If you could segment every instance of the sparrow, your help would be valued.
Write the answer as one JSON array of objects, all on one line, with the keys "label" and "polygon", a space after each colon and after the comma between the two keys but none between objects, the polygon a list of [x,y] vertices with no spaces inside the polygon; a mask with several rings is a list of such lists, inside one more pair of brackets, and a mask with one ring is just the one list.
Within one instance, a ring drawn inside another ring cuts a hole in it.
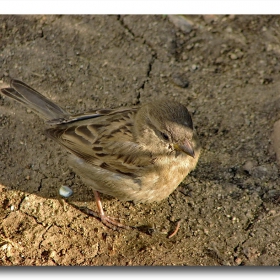
[{"label": "sparrow", "polygon": [[168,197],[189,173],[196,167],[201,149],[193,124],[191,116],[187,108],[180,103],[166,99],[159,99],[143,105],[128,108],[106,109],[98,109],[84,113],[71,115],[47,98],[23,82],[12,79],[9,88],[1,88],[2,93],[26,106],[43,118],[48,126],[46,133],[49,137],[66,149],[69,153],[69,164],[87,185],[93,190],[100,220],[108,227],[126,227],[113,218],[107,216],[103,210],[99,193],[103,193],[123,201],[133,201],[137,203],[147,203],[158,202]]}]

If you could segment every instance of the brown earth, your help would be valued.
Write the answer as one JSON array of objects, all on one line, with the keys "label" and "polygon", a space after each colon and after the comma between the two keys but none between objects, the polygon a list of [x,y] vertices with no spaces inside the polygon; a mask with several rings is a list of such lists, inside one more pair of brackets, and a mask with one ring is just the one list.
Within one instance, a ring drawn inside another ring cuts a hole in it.
[{"label": "brown earth", "polygon": [[[100,107],[116,107],[144,103],[160,96],[167,96],[186,104],[193,115],[193,120],[202,144],[203,152],[196,170],[192,172],[169,198],[158,204],[146,205],[120,201],[103,196],[104,207],[109,215],[121,217],[125,224],[139,226],[138,230],[114,231],[105,227],[100,221],[83,213],[73,206],[86,206],[91,209],[96,210],[93,194],[68,167],[65,151],[44,135],[44,122],[34,114],[7,98],[0,97],[0,265],[273,265],[280,265],[280,186],[279,173],[275,154],[271,148],[271,134],[274,122],[280,118],[280,83],[279,79],[280,63],[280,16],[220,15],[173,17],[157,15],[137,16],[45,16],[41,15],[19,16],[1,16],[0,28],[0,87],[7,87],[10,77],[24,81],[71,112],[80,112]],[[69,185],[75,194],[65,201],[57,194],[60,185]],[[181,218],[182,222],[179,232],[172,238],[166,238]]]}]

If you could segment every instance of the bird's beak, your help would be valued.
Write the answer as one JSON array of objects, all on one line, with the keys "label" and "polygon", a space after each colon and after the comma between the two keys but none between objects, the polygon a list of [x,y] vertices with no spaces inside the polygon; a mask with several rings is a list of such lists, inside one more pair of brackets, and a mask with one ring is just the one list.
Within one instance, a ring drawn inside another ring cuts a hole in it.
[{"label": "bird's beak", "polygon": [[181,143],[175,144],[174,145],[175,150],[183,151],[185,153],[194,158],[195,157],[195,153],[192,145],[189,140],[185,140],[181,145]]}]

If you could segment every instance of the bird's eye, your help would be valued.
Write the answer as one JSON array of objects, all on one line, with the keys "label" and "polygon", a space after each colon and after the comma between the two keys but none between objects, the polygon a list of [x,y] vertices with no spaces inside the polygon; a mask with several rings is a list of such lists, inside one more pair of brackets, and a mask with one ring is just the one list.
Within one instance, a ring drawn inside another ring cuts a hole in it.
[{"label": "bird's eye", "polygon": [[168,135],[162,132],[161,134],[163,139],[167,141],[169,140],[169,139]]}]

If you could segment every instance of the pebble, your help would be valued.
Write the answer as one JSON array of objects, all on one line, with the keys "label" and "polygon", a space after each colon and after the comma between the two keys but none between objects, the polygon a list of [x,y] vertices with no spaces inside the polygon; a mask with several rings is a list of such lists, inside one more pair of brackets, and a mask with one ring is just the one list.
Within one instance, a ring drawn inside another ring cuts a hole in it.
[{"label": "pebble", "polygon": [[233,32],[231,31],[233,31],[231,27],[227,27],[226,30],[226,32],[231,33]]},{"label": "pebble", "polygon": [[[278,197],[279,197],[279,190],[272,189],[274,190],[269,190],[267,193],[265,197],[271,198]],[[270,212],[270,214],[272,210],[273,211],[272,209]]]},{"label": "pebble", "polygon": [[276,179],[278,176],[278,171],[276,167],[272,165],[268,164],[264,164],[253,168],[251,172],[251,175],[256,178],[265,178]]},{"label": "pebble", "polygon": [[219,17],[218,15],[208,14],[204,15],[203,14],[203,18],[206,23],[209,23],[217,21]]},{"label": "pebble", "polygon": [[236,60],[238,58],[236,54],[235,53],[231,53],[230,56],[230,57],[232,60]]},{"label": "pebble", "polygon": [[215,61],[216,64],[222,64],[224,61],[223,57],[218,57]]},{"label": "pebble", "polygon": [[70,197],[73,193],[73,190],[67,186],[66,185],[62,185],[59,190],[59,194],[64,197],[66,198]]},{"label": "pebble", "polygon": [[279,120],[275,122],[273,127],[273,131],[271,136],[271,140],[272,146],[273,149],[276,154],[277,162],[279,166],[280,164],[280,120]]},{"label": "pebble", "polygon": [[244,54],[240,49],[237,49],[233,52],[235,53],[230,53],[229,56],[231,60],[236,60],[241,58],[245,55]]},{"label": "pebble", "polygon": [[189,86],[189,82],[185,74],[186,73],[176,73],[172,75],[172,79],[173,83],[182,88],[187,88]]},{"label": "pebble", "polygon": [[194,71],[198,69],[198,66],[195,64],[194,63],[191,67],[191,70]]},{"label": "pebble", "polygon": [[8,244],[5,244],[2,246],[1,247],[2,250],[6,250],[8,248]]},{"label": "pebble", "polygon": [[249,160],[243,165],[243,169],[249,173],[250,174],[251,174],[253,169],[257,164],[257,162],[253,160]]},{"label": "pebble", "polygon": [[238,265],[240,265],[242,263],[242,259],[238,257],[235,259],[235,263]]},{"label": "pebble", "polygon": [[252,177],[257,178],[277,178],[278,171],[276,167],[270,164],[257,165],[259,164],[254,160],[247,160],[243,166],[243,170],[249,173]]},{"label": "pebble", "polygon": [[173,23],[177,28],[186,33],[190,33],[192,31],[193,27],[193,22],[188,19],[184,16],[178,15],[168,15],[168,17],[171,23]]}]

